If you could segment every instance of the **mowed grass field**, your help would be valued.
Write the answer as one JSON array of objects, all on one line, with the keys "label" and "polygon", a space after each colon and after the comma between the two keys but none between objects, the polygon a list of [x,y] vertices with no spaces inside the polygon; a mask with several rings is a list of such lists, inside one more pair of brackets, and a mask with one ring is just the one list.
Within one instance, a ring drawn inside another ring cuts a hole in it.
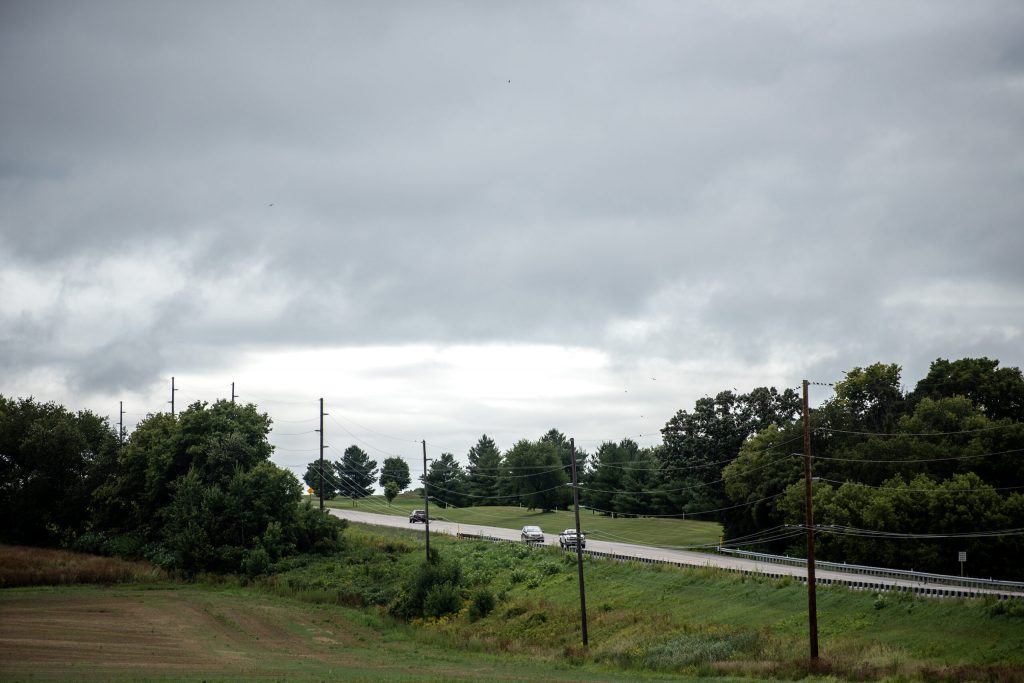
[{"label": "mowed grass field", "polygon": [[[580,525],[589,539],[665,547],[714,547],[720,542],[722,529],[719,523],[694,520],[657,518],[611,517],[581,509]],[[430,518],[468,526],[492,526],[513,529],[519,529],[527,525],[538,525],[546,534],[556,535],[564,529],[576,527],[574,512],[568,511],[542,512],[514,506],[495,506],[460,508],[442,508],[431,504]],[[422,498],[406,493],[396,498],[389,507],[383,496],[371,496],[357,501],[353,506],[361,511],[407,517],[411,510],[424,508]],[[352,508],[354,503],[347,498],[324,502],[329,507]]]}]

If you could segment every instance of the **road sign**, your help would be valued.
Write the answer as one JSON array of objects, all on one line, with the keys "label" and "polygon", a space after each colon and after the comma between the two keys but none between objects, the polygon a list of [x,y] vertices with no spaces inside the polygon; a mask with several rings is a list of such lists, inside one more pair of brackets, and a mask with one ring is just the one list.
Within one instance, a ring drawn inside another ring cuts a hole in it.
[{"label": "road sign", "polygon": [[960,551],[958,554],[958,561],[962,563],[966,562],[967,556],[967,555],[966,551]]}]

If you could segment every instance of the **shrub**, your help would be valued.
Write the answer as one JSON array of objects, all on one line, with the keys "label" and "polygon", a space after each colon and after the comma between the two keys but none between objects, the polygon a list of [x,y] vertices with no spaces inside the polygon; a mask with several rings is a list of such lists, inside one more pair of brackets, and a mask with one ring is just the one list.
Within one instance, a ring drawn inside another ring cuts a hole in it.
[{"label": "shrub", "polygon": [[489,590],[485,588],[481,588],[472,595],[469,611],[469,616],[471,621],[475,621],[486,616],[492,612],[496,605],[496,599],[493,593]]},{"label": "shrub", "polygon": [[260,545],[246,552],[242,564],[242,568],[246,575],[253,577],[268,573],[271,565],[271,558],[269,553]]},{"label": "shrub", "polygon": [[423,616],[437,618],[458,611],[462,605],[462,597],[457,587],[447,583],[443,583],[432,586],[426,595],[423,606]]},{"label": "shrub", "polygon": [[[457,563],[438,561],[424,562],[413,568],[406,578],[403,592],[392,606],[391,613],[395,616],[408,619],[424,615],[427,598],[433,588],[447,584],[451,589],[456,590],[460,588],[462,583],[462,575],[461,568]],[[442,599],[438,596],[435,600]]]}]

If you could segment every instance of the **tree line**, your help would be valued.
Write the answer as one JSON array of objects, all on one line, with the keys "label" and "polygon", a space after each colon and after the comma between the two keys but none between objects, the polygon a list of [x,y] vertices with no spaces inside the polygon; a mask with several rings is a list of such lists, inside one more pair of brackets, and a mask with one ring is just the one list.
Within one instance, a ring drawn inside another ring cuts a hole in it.
[{"label": "tree line", "polygon": [[[955,360],[937,359],[912,390],[904,389],[899,365],[880,363],[850,370],[829,390],[833,394],[810,413],[818,552],[822,559],[949,573],[959,573],[958,552],[966,551],[974,575],[1024,577],[1017,558],[1024,556],[1024,378],[1019,368],[1005,368],[987,357]],[[697,400],[692,410],[679,410],[664,425],[661,445],[643,448],[630,439],[603,443],[592,453],[576,449],[581,503],[601,514],[686,517],[722,522],[727,544],[802,556],[804,515],[802,396],[793,388],[759,387],[743,394],[729,389]],[[431,499],[444,506],[521,505],[546,511],[570,506],[571,449],[564,434],[554,428],[536,440],[520,440],[505,452],[486,434],[467,452],[464,465],[450,452],[431,462],[425,480]],[[372,493],[377,464],[353,446],[332,473],[339,482],[359,482],[363,488],[343,493],[357,497]],[[400,458],[388,458],[377,482],[385,487],[391,470],[403,471],[399,491],[409,484],[407,464]],[[316,463],[311,463],[306,482],[315,488]]]},{"label": "tree line", "polygon": [[[302,488],[294,476],[270,463],[270,419],[251,405],[195,403],[177,417],[162,413],[146,417],[122,447],[108,421],[85,411],[73,414],[60,406],[0,397],[0,510],[9,521],[2,538],[14,542],[119,546],[184,569],[253,566],[299,550],[330,547],[336,540],[316,511],[298,506]],[[818,551],[823,559],[956,573],[959,551],[967,551],[973,574],[1024,578],[1017,559],[1024,554],[1024,375],[987,358],[937,359],[912,390],[903,388],[899,365],[878,363],[846,372],[830,397],[810,413]],[[722,522],[727,544],[793,554],[802,554],[803,494],[801,398],[793,388],[758,387],[742,394],[730,389],[697,400],[692,410],[680,410],[665,423],[659,446],[643,448],[630,439],[601,443],[593,453],[571,448],[567,437],[555,428],[534,440],[521,439],[504,451],[485,434],[466,452],[464,463],[449,452],[432,461],[423,479],[432,499],[444,506],[521,505],[540,510],[565,509],[571,504],[570,473],[575,452],[582,504],[601,514],[688,517]],[[413,484],[408,464],[401,457],[387,457],[381,467],[356,445],[348,447],[339,461],[326,461],[322,481],[319,460],[310,463],[303,479],[326,497],[366,497],[379,485],[390,499]]]}]

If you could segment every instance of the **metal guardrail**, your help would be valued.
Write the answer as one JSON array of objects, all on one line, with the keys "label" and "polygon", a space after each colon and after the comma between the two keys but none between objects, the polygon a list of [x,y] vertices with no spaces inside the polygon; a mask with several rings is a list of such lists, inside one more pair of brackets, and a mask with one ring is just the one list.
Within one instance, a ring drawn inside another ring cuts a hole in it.
[{"label": "metal guardrail", "polygon": [[[935,583],[967,588],[1024,592],[1024,582],[1008,581],[917,572],[910,570],[902,570],[816,560],[815,567],[827,570],[895,580]],[[720,547],[715,550],[721,553],[736,557],[773,564],[782,564],[801,567],[806,567],[807,562],[805,558],[782,556]]]},{"label": "metal guardrail", "polygon": [[[944,588],[922,585],[908,584],[903,585],[884,583],[857,578],[839,579],[816,577],[816,585],[841,585],[854,590],[868,590],[881,592],[896,591],[909,592],[925,597],[978,598],[989,596],[999,599],[1020,599],[1024,593],[1024,583],[1014,582],[1002,582],[978,579],[974,581],[1000,585],[983,587],[965,586]],[[721,571],[781,580],[786,578],[806,584],[806,576],[762,570],[751,570],[716,566],[709,563],[699,564],[583,549],[583,555],[613,561],[668,565],[679,567],[711,567]],[[516,543],[518,541],[497,537],[459,532],[456,537],[461,539],[482,540],[494,543]],[[913,574],[920,577],[931,576],[944,576],[868,567],[864,568],[896,574]],[[747,551],[733,551],[783,560],[798,560],[802,558],[787,558],[783,556],[773,556]],[[876,577],[894,580],[909,580],[905,577],[880,576]],[[758,560],[776,564],[799,565],[781,561],[773,562]],[[850,568],[856,565],[827,564]],[[547,547],[536,544],[527,544],[531,547]],[[816,562],[816,566],[822,566],[827,563]]]}]

